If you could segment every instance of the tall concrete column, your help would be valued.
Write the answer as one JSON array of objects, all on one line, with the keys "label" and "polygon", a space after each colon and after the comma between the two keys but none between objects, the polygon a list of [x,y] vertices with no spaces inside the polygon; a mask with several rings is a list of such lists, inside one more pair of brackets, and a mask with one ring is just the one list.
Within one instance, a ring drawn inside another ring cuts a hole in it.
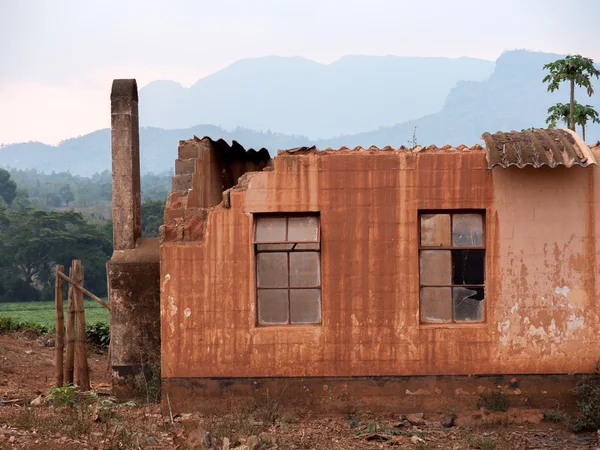
[{"label": "tall concrete column", "polygon": [[113,81],[111,95],[112,166],[112,205],[113,227],[113,244],[115,250],[123,250],[135,248],[137,241],[141,236],[141,204],[140,181],[139,132],[138,101],[137,83],[135,79],[118,79]]},{"label": "tall concrete column", "polygon": [[113,239],[114,251],[111,259],[107,264],[108,293],[110,306],[111,358],[113,388],[115,395],[125,398],[135,393],[130,377],[143,376],[147,381],[156,377],[156,368],[160,366],[160,285],[159,240],[155,238],[141,238],[141,212],[138,96],[136,80],[119,79],[113,81],[111,96],[112,164],[113,176],[112,195]]}]

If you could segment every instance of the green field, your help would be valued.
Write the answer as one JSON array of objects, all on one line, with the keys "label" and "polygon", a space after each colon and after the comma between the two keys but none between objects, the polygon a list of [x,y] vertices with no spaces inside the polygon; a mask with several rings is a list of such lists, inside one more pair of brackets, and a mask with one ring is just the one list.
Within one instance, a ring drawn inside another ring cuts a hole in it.
[{"label": "green field", "polygon": [[[55,326],[55,306],[53,301],[47,302],[26,302],[0,303],[0,317],[11,317],[20,322],[31,322],[38,323],[49,326]],[[84,300],[85,319],[88,324],[100,322],[104,322],[108,323],[108,310],[93,300]],[[66,300],[65,302],[65,317],[66,315]]]}]

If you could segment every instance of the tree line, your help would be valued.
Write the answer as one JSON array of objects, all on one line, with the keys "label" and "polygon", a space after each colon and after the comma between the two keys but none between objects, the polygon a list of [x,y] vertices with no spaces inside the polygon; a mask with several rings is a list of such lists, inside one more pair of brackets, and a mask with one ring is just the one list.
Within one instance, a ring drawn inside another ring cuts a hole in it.
[{"label": "tree line", "polygon": [[[73,259],[81,259],[85,267],[85,286],[99,296],[106,296],[106,263],[112,254],[112,224],[110,207],[112,187],[110,173],[98,174],[91,178],[77,177],[68,173],[47,175],[34,171],[8,171],[0,168],[0,302],[52,300],[54,284],[54,267],[59,264],[69,267]],[[170,175],[156,175],[148,174],[141,179],[145,197],[142,205],[143,237],[158,237],[158,229],[163,222],[164,207],[167,190],[166,179],[170,180]],[[53,193],[61,199],[48,203],[48,193]],[[90,202],[96,206],[88,207],[86,202]]]}]

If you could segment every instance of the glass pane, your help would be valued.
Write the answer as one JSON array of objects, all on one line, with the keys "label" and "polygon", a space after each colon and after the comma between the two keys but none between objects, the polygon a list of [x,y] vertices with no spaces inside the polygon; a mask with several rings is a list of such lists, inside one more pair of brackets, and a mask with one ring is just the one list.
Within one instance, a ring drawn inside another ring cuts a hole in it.
[{"label": "glass pane", "polygon": [[260,289],[257,291],[258,299],[258,315],[260,324],[284,324],[288,322],[288,289],[268,289],[266,290]]},{"label": "glass pane", "polygon": [[421,311],[421,322],[452,322],[452,312],[451,287],[425,287],[421,289],[420,307]]},{"label": "glass pane", "polygon": [[421,246],[450,246],[450,214],[423,214],[421,217]]},{"label": "glass pane", "polygon": [[452,278],[453,284],[484,284],[485,264],[485,250],[481,249],[467,249],[463,250],[452,250]]},{"label": "glass pane", "polygon": [[294,250],[320,250],[320,243],[299,243],[295,245]]},{"label": "glass pane", "polygon": [[320,289],[290,289],[290,301],[291,323],[298,324],[321,323],[321,300]]},{"label": "glass pane", "polygon": [[290,286],[297,287],[314,287],[320,285],[320,269],[319,252],[293,252],[289,254],[290,260]]},{"label": "glass pane", "polygon": [[451,285],[452,261],[450,250],[421,250],[420,255],[420,281],[421,285]]},{"label": "glass pane", "polygon": [[255,242],[286,242],[286,218],[276,217],[261,217],[256,220],[255,233]]},{"label": "glass pane", "polygon": [[294,245],[295,244],[257,244],[257,251],[269,251],[278,250],[282,251],[291,250]]},{"label": "glass pane", "polygon": [[484,289],[475,287],[469,288],[458,287],[453,289],[454,316],[456,321],[481,321],[483,316],[484,294]]},{"label": "glass pane", "polygon": [[288,241],[292,242],[313,241],[319,241],[318,228],[318,218],[313,216],[309,216],[307,217],[290,217],[288,224]]},{"label": "glass pane", "polygon": [[270,288],[279,287],[288,287],[288,268],[287,253],[257,253],[257,286]]},{"label": "glass pane", "polygon": [[452,242],[454,246],[483,246],[483,218],[481,214],[454,214],[452,218]]}]

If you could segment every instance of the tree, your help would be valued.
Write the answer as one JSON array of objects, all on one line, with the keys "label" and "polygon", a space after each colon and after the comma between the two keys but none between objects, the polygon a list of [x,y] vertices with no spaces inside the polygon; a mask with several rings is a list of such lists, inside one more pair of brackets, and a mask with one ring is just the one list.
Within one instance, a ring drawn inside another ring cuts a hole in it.
[{"label": "tree", "polygon": [[69,184],[64,184],[59,190],[59,195],[65,203],[67,207],[68,206],[70,202],[74,200],[75,198],[73,193]]},{"label": "tree", "polygon": [[9,172],[1,168],[0,169],[0,197],[5,201],[8,206],[10,206],[16,195],[17,188],[16,183],[12,180]]},{"label": "tree", "polygon": [[578,105],[578,108],[575,109],[574,116],[574,122],[582,127],[582,135],[584,142],[586,138],[585,129],[588,121],[591,121],[593,123],[600,123],[600,119],[597,111],[590,105]]},{"label": "tree", "polygon": [[165,202],[163,201],[146,198],[142,205],[142,236],[147,237],[158,237],[159,233],[159,227],[164,223],[164,214]]},{"label": "tree", "polygon": [[[589,120],[593,123],[600,123],[600,118],[598,114],[591,105],[582,105],[575,101],[574,104],[574,111],[573,113],[574,123],[582,127],[582,134],[584,142],[585,140],[585,128]],[[559,103],[547,109],[549,115],[545,122],[552,128],[556,127],[558,122],[563,122],[568,125],[570,113],[570,105],[568,104]]]},{"label": "tree", "polygon": [[592,59],[584,57],[580,55],[569,55],[564,58],[544,65],[543,68],[550,72],[543,80],[544,83],[548,83],[548,91],[553,92],[559,89],[561,82],[570,82],[570,102],[568,126],[571,130],[575,130],[574,110],[575,108],[575,86],[586,88],[589,97],[594,94],[594,90],[591,81],[591,77],[600,78],[600,71],[595,67]]},{"label": "tree", "polygon": [[8,301],[22,301],[33,300],[51,296],[53,284],[53,267],[57,264],[62,264],[66,267],[70,266],[72,259],[81,259],[85,267],[85,285],[93,292],[101,296],[106,294],[106,278],[105,265],[112,252],[112,246],[100,229],[86,222],[79,213],[71,212],[66,213],[28,209],[21,210],[8,210],[1,214],[0,221],[0,284],[4,293],[1,300]]}]

